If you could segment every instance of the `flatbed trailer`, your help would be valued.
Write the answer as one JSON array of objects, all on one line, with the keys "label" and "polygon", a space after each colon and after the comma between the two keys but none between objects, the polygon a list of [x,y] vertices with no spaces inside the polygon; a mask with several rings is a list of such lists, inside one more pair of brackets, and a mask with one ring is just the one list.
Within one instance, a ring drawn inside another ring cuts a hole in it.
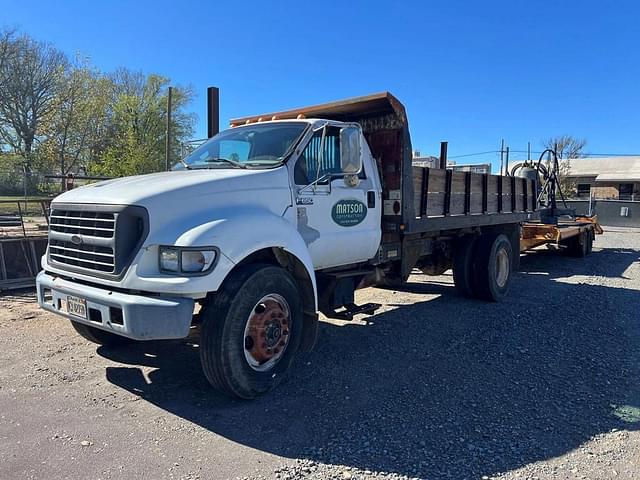
[{"label": "flatbed trailer", "polygon": [[598,224],[597,216],[578,216],[571,220],[560,221],[556,224],[547,224],[539,222],[525,222],[522,226],[520,250],[523,253],[544,245],[551,246],[568,253],[573,256],[582,257],[591,253],[593,241],[595,240],[595,236],[603,233],[602,227]]}]

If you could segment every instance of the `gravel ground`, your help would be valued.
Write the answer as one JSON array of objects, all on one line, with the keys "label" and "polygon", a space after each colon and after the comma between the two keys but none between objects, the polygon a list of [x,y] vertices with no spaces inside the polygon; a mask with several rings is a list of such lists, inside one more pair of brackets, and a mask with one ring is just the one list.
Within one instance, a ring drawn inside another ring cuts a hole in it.
[{"label": "gravel ground", "polygon": [[288,381],[270,395],[253,402],[224,399],[209,388],[200,370],[196,340],[146,343],[122,351],[95,346],[78,337],[64,319],[38,310],[32,293],[0,297],[0,478],[145,478],[358,479],[381,478],[640,478],[640,231],[617,229],[598,238],[592,256],[584,260],[563,257],[544,250],[524,257],[508,302],[493,305],[456,297],[450,273],[437,277],[414,276],[403,291],[369,289],[359,292],[359,302],[374,301],[384,305],[374,317],[359,317],[355,322],[322,322],[319,343],[314,352],[300,356]]}]

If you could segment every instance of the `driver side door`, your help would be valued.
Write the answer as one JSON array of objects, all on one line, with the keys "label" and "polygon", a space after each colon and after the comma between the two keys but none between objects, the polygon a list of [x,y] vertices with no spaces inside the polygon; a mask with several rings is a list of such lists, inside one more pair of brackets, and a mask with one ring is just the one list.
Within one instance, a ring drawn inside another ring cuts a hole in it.
[{"label": "driver side door", "polygon": [[[367,261],[377,253],[381,235],[380,225],[381,217],[381,210],[373,175],[369,175],[363,169],[360,174],[343,175],[341,165],[341,127],[329,125],[315,132],[297,159],[294,167],[293,178],[298,230],[308,247],[315,269],[327,268]],[[364,148],[360,148],[359,156],[363,157]],[[358,128],[358,136],[365,142]],[[316,181],[329,175],[324,181]]]}]

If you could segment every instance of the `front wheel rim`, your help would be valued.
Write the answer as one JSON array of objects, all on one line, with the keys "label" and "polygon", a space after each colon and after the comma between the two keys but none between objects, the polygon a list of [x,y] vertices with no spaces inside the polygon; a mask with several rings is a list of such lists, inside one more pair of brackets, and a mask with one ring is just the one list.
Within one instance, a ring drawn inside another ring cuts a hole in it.
[{"label": "front wheel rim", "polygon": [[290,337],[291,318],[289,304],[280,294],[268,294],[261,298],[253,308],[246,321],[243,340],[243,349],[246,361],[253,370],[263,372],[271,370],[282,358],[288,346]]}]

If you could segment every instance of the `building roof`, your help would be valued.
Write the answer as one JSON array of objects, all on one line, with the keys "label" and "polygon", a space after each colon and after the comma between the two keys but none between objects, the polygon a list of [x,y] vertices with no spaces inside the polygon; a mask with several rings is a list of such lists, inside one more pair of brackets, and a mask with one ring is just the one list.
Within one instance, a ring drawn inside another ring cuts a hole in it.
[{"label": "building roof", "polygon": [[568,176],[573,177],[584,177],[597,176],[597,180],[604,181],[633,180],[632,178],[640,178],[640,156],[635,156],[631,157],[613,157],[585,158],[571,159]]},{"label": "building roof", "polygon": [[[621,157],[608,157],[578,158],[570,160],[569,177],[596,177],[596,181],[607,182],[620,182],[629,181],[631,182],[640,181],[640,156],[629,156]],[[509,172],[515,164],[520,162],[509,162]]]}]

